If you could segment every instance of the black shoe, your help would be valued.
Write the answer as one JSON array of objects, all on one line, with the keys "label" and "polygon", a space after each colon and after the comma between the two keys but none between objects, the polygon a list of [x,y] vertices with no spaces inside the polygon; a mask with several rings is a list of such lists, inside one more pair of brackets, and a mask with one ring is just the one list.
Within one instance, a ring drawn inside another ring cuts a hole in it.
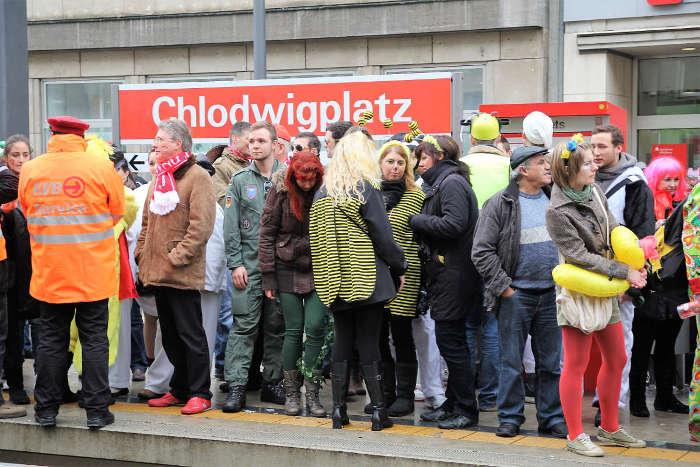
[{"label": "black shoe", "polygon": [[225,382],[224,382],[219,385],[219,390],[224,393],[228,393],[230,391],[230,387],[229,383]]},{"label": "black shoe", "polygon": [[650,413],[647,407],[646,402],[643,398],[639,399],[631,396],[630,401],[630,414],[636,417],[645,418],[650,417]]},{"label": "black shoe", "polygon": [[347,413],[346,399],[349,381],[349,370],[347,361],[332,362],[332,370],[331,375],[332,389],[333,407],[331,415],[333,429],[342,429],[342,427],[350,423]]},{"label": "black shoe", "polygon": [[374,408],[371,402],[365,405],[363,411],[366,414],[371,415],[374,409]]},{"label": "black shoe", "polygon": [[108,425],[113,424],[115,420],[114,415],[108,411],[104,414],[90,417],[87,418],[87,426],[90,431],[95,431],[100,429]]},{"label": "black shoe", "polygon": [[478,422],[469,417],[464,415],[455,414],[451,414],[447,417],[438,422],[438,427],[441,429],[462,429],[475,426]]},{"label": "black shoe", "polygon": [[56,415],[40,415],[35,413],[34,417],[36,422],[43,428],[54,428],[56,425]]},{"label": "black shoe", "polygon": [[9,398],[12,403],[16,405],[27,405],[31,402],[26,391],[22,388],[16,389],[10,388],[9,393]]},{"label": "black shoe", "polygon": [[594,418],[594,425],[595,427],[599,427],[601,423],[601,411],[599,407],[596,412],[596,414]]},{"label": "black shoe", "polygon": [[118,388],[114,390],[111,393],[112,398],[114,399],[129,395],[129,389],[127,388]]},{"label": "black shoe", "polygon": [[549,428],[538,427],[538,433],[552,436],[557,438],[566,439],[568,435],[568,428],[564,422],[560,422]]},{"label": "black shoe", "polygon": [[260,390],[260,400],[263,402],[267,402],[276,404],[280,405],[284,405],[286,399],[283,385],[281,381],[276,383],[272,383],[264,382]]},{"label": "black shoe", "polygon": [[230,385],[230,391],[224,402],[222,406],[222,411],[226,413],[232,413],[239,412],[245,407],[246,403],[246,393],[244,385]]},{"label": "black shoe", "polygon": [[441,406],[436,409],[423,412],[420,416],[421,420],[426,421],[433,422],[440,421],[445,419],[452,414],[446,410]]},{"label": "black shoe", "polygon": [[673,395],[666,400],[660,401],[654,401],[654,407],[656,411],[660,411],[673,413],[680,414],[689,414],[689,407],[681,402]]},{"label": "black shoe", "polygon": [[498,426],[496,432],[496,436],[501,437],[509,438],[514,437],[520,433],[520,429],[518,425],[512,423],[504,422]]}]

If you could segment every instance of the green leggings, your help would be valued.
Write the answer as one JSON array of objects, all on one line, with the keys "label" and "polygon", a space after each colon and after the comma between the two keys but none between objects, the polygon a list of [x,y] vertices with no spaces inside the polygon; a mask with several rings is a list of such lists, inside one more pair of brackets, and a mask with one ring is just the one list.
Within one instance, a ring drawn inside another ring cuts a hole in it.
[{"label": "green leggings", "polygon": [[305,368],[310,368],[317,363],[316,360],[321,350],[326,333],[327,319],[327,313],[326,309],[319,299],[315,291],[308,294],[279,293],[279,298],[285,322],[285,332],[282,350],[283,370],[292,370],[297,369],[297,361],[302,354],[302,344],[303,334],[306,334],[303,359]]}]

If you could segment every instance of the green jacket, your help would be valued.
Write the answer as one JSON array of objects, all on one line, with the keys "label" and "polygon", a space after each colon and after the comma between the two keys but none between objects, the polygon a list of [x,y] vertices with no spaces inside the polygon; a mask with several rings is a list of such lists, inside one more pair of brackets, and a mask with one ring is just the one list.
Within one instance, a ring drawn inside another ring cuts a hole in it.
[{"label": "green jacket", "polygon": [[[272,185],[271,179],[261,175],[256,165],[252,163],[249,167],[243,169],[234,174],[226,193],[224,212],[224,230],[225,252],[228,269],[232,270],[243,265],[249,275],[260,275],[258,264],[258,250],[260,219],[265,203],[265,199],[267,192]],[[274,173],[286,167],[275,159],[272,171]]]}]

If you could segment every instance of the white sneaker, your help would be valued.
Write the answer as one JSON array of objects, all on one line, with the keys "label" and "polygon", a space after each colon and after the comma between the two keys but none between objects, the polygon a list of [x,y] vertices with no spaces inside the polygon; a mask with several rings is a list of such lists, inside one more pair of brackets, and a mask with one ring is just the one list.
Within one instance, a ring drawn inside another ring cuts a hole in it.
[{"label": "white sneaker", "polygon": [[611,433],[606,431],[600,427],[598,427],[597,437],[601,442],[605,442],[620,446],[631,448],[646,448],[646,441],[638,439],[628,433],[621,427],[616,431]]},{"label": "white sneaker", "polygon": [[424,401],[426,397],[425,396],[421,389],[417,387],[414,391],[414,401]]},{"label": "white sneaker", "polygon": [[442,406],[442,405],[446,400],[445,396],[439,395],[441,396],[430,396],[426,397],[425,402],[426,406],[431,409],[436,409]]},{"label": "white sneaker", "polygon": [[604,451],[598,446],[592,442],[589,436],[585,433],[581,433],[577,438],[572,441],[567,438],[567,443],[566,448],[567,450],[580,455],[591,457],[600,457],[604,456]]}]

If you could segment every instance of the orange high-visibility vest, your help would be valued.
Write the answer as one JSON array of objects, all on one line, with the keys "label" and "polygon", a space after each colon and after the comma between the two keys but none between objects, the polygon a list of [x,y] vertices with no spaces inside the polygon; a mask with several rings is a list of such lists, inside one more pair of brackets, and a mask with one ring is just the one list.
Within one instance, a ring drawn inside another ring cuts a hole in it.
[{"label": "orange high-visibility vest", "polygon": [[3,261],[7,259],[6,241],[3,234],[2,230],[0,228],[0,261]]},{"label": "orange high-visibility vest", "polygon": [[116,248],[113,227],[124,214],[125,201],[123,184],[111,162],[85,153],[86,143],[82,137],[68,134],[51,136],[47,153],[25,164],[20,175],[18,196],[20,205],[26,217],[32,253],[32,275],[29,293],[36,299],[49,303],[75,303],[102,300],[118,293],[118,278],[115,270]]}]

